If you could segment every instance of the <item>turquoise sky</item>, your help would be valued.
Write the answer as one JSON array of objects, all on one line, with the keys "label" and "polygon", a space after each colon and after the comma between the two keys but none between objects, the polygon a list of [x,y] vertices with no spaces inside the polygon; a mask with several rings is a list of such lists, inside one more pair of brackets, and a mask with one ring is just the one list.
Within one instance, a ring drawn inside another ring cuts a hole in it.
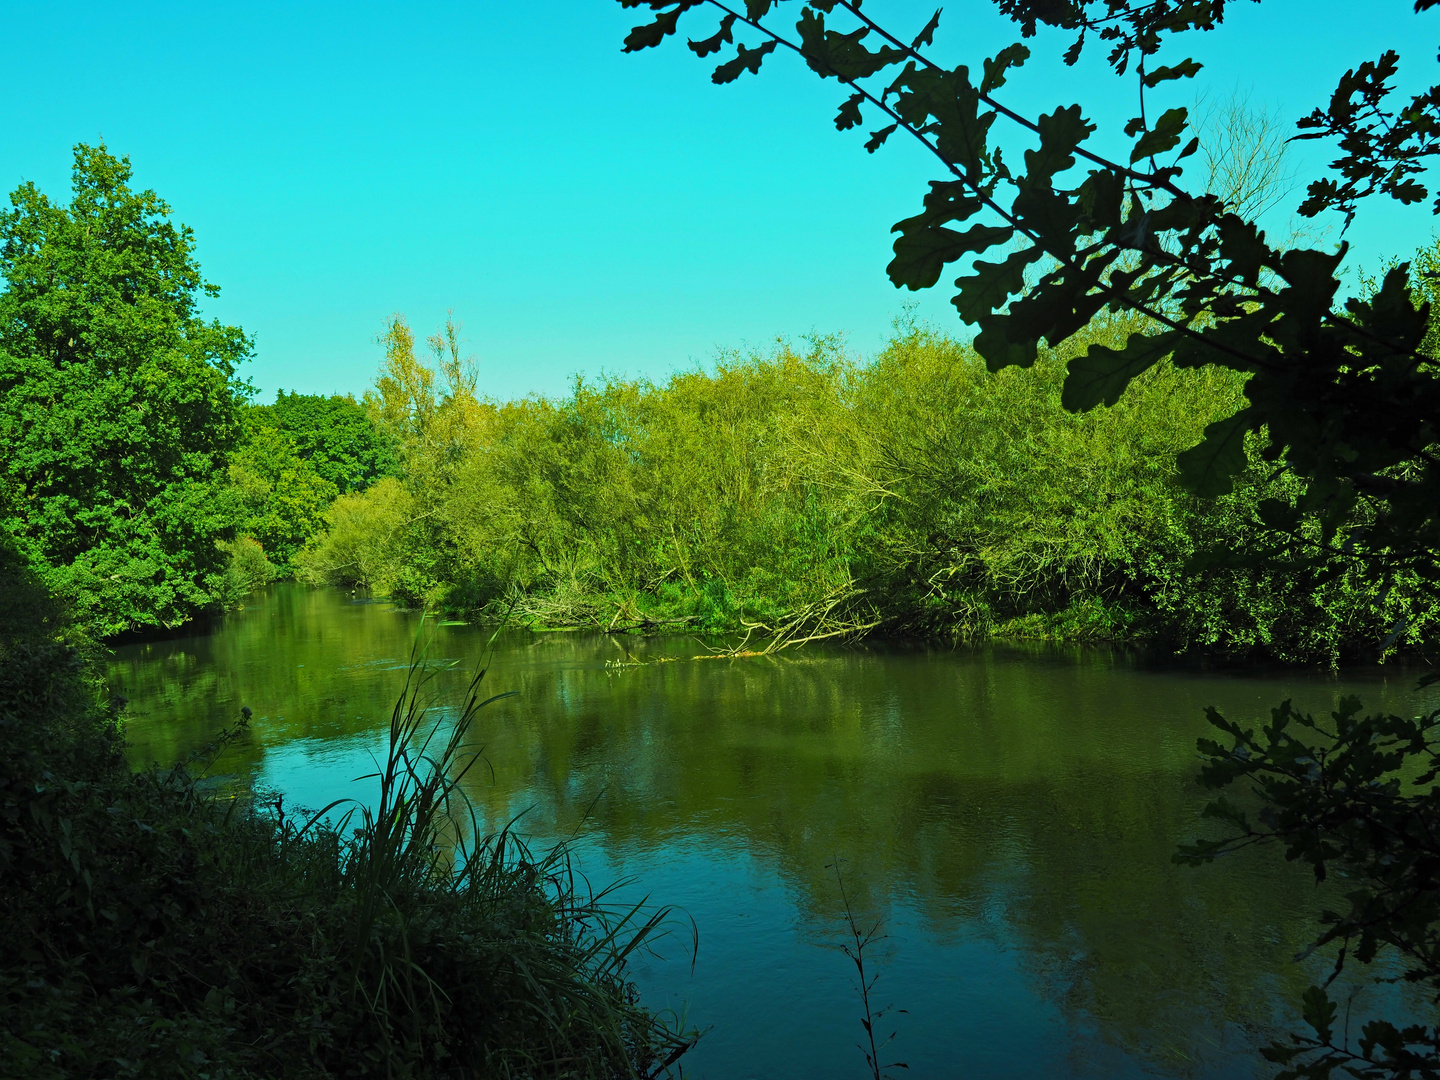
[{"label": "turquoise sky", "polygon": [[[621,39],[639,17],[610,0],[498,4],[14,4],[5,15],[11,107],[0,136],[0,184],[34,180],[53,197],[67,197],[71,144],[100,139],[133,159],[137,184],[155,188],[197,232],[202,266],[224,293],[208,310],[254,333],[258,353],[248,372],[266,400],[280,387],[316,392],[364,390],[379,360],[374,339],[387,315],[401,311],[423,336],[453,309],[490,395],[562,392],[573,373],[660,376],[781,335],[844,331],[854,352],[873,353],[912,294],[896,292],[885,276],[893,222],[916,211],[933,167],[900,141],[870,157],[856,132],[838,134],[830,123],[841,94],[785,57],[737,85],[712,87],[708,66],[677,43],[636,56],[620,54]],[[1159,104],[1187,104],[1199,89],[1223,96],[1239,87],[1292,120],[1323,101],[1344,69],[1398,46],[1407,88],[1436,81],[1437,16],[1413,14],[1410,2],[1270,0],[1262,6],[1236,1],[1224,27],[1179,49],[1207,65],[1198,80]],[[1133,112],[1134,86],[1090,62],[1068,71],[1057,60],[1062,41],[1041,37],[1033,60],[1002,92],[1006,101],[1031,113],[1076,101],[1112,132]],[[986,3],[947,3],[936,55],[947,62],[978,62],[1015,36]],[[1376,205],[1350,232],[1359,264],[1408,253],[1432,234],[1428,211]],[[934,5],[873,0],[866,7],[884,22],[914,32]],[[947,329],[961,329],[942,289],[918,296],[920,315]],[[1299,144],[1298,162],[1307,175],[1331,156],[1314,144]]]}]

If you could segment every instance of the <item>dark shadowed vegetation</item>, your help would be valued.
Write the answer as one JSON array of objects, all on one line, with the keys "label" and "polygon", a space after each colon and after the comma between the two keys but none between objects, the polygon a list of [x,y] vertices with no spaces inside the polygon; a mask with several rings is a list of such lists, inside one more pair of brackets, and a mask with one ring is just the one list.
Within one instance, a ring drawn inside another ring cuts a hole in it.
[{"label": "dark shadowed vegetation", "polygon": [[12,545],[0,549],[0,863],[0,1057],[17,1076],[649,1076],[688,1043],[638,1005],[626,977],[626,957],[653,933],[659,921],[590,893],[571,872],[563,849],[536,856],[508,831],[480,836],[456,787],[472,760],[482,671],[463,701],[437,712],[423,664],[415,666],[395,709],[376,801],[334,821],[286,812],[283,803],[218,789],[203,778],[226,743],[247,738],[243,719],[189,764],[131,772],[122,755],[119,700],[100,704],[82,643]]}]

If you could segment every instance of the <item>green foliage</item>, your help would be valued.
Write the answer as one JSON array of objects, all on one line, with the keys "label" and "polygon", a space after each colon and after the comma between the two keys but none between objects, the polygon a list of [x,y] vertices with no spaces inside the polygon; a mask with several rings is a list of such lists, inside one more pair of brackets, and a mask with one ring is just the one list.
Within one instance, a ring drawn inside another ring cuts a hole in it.
[{"label": "green foliage", "polygon": [[[1118,406],[1075,416],[1061,407],[1065,354],[1045,350],[1030,369],[989,374],[975,353],[933,335],[912,332],[879,358],[867,382],[854,438],[863,442],[881,507],[872,556],[890,591],[904,590],[916,629],[942,632],[953,626],[982,634],[1003,623],[1013,631],[1049,623],[1047,633],[1124,624],[1120,611],[1149,609],[1148,580],[1141,561],[1149,555],[1170,566],[1193,520],[1196,504],[1173,482],[1174,458],[1208,417],[1223,413],[1237,393],[1233,380],[1160,367]],[[1113,619],[1079,619],[1063,613],[1096,602],[1115,611]],[[1122,336],[1126,328],[1097,325],[1091,331],[1097,340]]]},{"label": "green foliage", "polygon": [[55,204],[28,182],[16,190],[0,220],[0,268],[7,286],[0,296],[0,499],[4,531],[16,538],[49,586],[65,599],[79,621],[100,636],[144,626],[173,626],[224,603],[226,562],[215,542],[230,536],[240,507],[224,482],[224,466],[239,434],[235,369],[249,354],[251,344],[239,329],[200,319],[198,300],[217,291],[200,277],[191,231],[169,221],[170,208],[152,191],[133,191],[129,161],[83,144],[76,148],[71,203]]},{"label": "green foliage", "polygon": [[305,544],[322,526],[326,511],[338,496],[359,493],[381,478],[395,473],[398,468],[395,445],[353,398],[342,396],[327,397],[280,392],[274,405],[245,408],[242,441],[230,462],[229,479],[244,503],[240,531],[263,547],[282,574],[293,570],[292,561]]},{"label": "green foliage", "polygon": [[371,419],[363,407],[348,395],[321,396],[278,391],[274,405],[252,407],[246,413],[257,428],[269,427],[284,433],[291,440],[296,455],[311,465],[318,474],[342,495],[363,490],[383,477],[397,474],[399,466],[396,444]]},{"label": "green foliage", "polygon": [[474,609],[519,598],[533,619],[548,625],[595,623],[617,626],[713,624],[718,611],[743,612],[752,600],[802,592],[845,571],[832,555],[824,502],[784,459],[792,428],[803,421],[808,402],[833,401],[843,366],[831,343],[821,343],[808,359],[783,350],[771,361],[735,358],[714,377],[698,372],[675,377],[663,391],[630,382],[580,383],[565,402],[525,401],[500,405],[476,399],[463,383],[447,374],[448,394],[434,395],[435,374],[417,362],[402,337],[379,381],[372,409],[404,437],[405,496],[336,503],[331,531],[302,558],[312,579],[364,582],[391,592],[400,573],[408,574],[407,595],[444,589],[452,606]]},{"label": "green foliage", "polygon": [[1145,567],[1155,583],[1151,592],[1159,615],[1197,649],[1239,655],[1256,653],[1284,661],[1322,660],[1334,664],[1344,659],[1385,657],[1399,651],[1422,652],[1440,629],[1440,599],[1417,572],[1403,569],[1384,574],[1344,556],[1340,541],[1324,547],[1318,522],[1293,515],[1291,527],[1298,541],[1330,554],[1330,558],[1312,558],[1307,569],[1273,563],[1264,558],[1216,557],[1212,553],[1228,544],[1237,553],[1264,551],[1278,519],[1295,511],[1299,493],[1294,478],[1270,470],[1251,447],[1249,469],[1237,481],[1231,493],[1198,505],[1193,525],[1178,551],[1179,559],[1146,559]]},{"label": "green foliage", "polygon": [[408,556],[408,523],[413,511],[412,499],[404,487],[394,478],[386,478],[365,491],[341,496],[324,513],[325,529],[295,562],[300,579],[311,582],[363,586],[387,594],[395,588],[406,568]]},{"label": "green foliage", "polygon": [[229,570],[235,594],[240,595],[259,589],[273,581],[278,575],[278,569],[269,561],[261,544],[250,536],[243,536],[231,541],[221,543],[222,548],[230,557]]},{"label": "green foliage", "polygon": [[336,486],[324,478],[297,450],[294,440],[285,432],[266,424],[247,424],[246,439],[232,457],[228,473],[231,484],[242,500],[243,514],[239,529],[259,544],[285,568],[320,525],[326,509],[338,494]]},{"label": "green foliage", "polygon": [[[417,360],[401,334],[370,407],[401,441],[406,476],[338,500],[297,564],[305,580],[364,586],[408,603],[439,603],[459,612],[515,612],[536,626],[740,633],[770,649],[812,638],[871,632],[972,639],[995,635],[1088,640],[1157,640],[1171,647],[1312,662],[1373,653],[1403,612],[1410,621],[1386,648],[1412,648],[1432,632],[1440,616],[1414,574],[1393,574],[1389,589],[1339,556],[1311,570],[1201,564],[1197,557],[1214,544],[1263,534],[1262,503],[1296,503],[1294,482],[1266,480],[1265,462],[1253,451],[1239,489],[1215,502],[1195,498],[1176,482],[1176,458],[1242,398],[1243,380],[1229,372],[1154,365],[1111,405],[1078,414],[1065,409],[1067,359],[1128,341],[1133,323],[1099,318],[1067,349],[1040,349],[1031,367],[991,373],[971,347],[905,323],[879,357],[858,364],[832,339],[722,360],[713,371],[682,372],[666,382],[579,381],[567,399],[492,403],[464,388],[435,393],[446,377]],[[1319,541],[1319,526],[1304,515],[1297,522]]]},{"label": "green foliage", "polygon": [[[80,655],[53,630],[64,619],[31,620],[28,613],[0,628],[0,1050],[13,1073],[42,1078],[82,1076],[441,1076],[630,1077],[657,1075],[690,1044],[637,1004],[626,978],[626,958],[658,924],[578,890],[563,850],[536,857],[510,835],[475,836],[454,788],[470,723],[482,704],[473,692],[442,731],[422,729],[428,681],[417,664],[396,710],[378,808],[357,832],[286,814],[283,805],[226,797],[183,766],[130,773],[124,762],[116,709],[93,704]],[[23,560],[0,543],[0,596],[23,594],[44,604],[43,587]],[[247,737],[243,719],[212,750]]]}]

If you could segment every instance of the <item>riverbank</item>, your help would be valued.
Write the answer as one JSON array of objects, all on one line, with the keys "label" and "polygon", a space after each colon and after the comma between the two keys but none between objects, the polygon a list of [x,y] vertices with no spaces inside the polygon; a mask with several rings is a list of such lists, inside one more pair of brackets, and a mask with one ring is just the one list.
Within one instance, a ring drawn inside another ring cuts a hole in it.
[{"label": "riverbank", "polygon": [[222,795],[202,781],[221,751],[247,742],[250,709],[228,710],[237,721],[179,765],[131,770],[124,755],[124,699],[100,702],[102,680],[87,651],[13,552],[0,552],[0,591],[7,600],[0,638],[0,1000],[4,1003],[0,1058],[26,1077],[121,1076],[203,1077],[376,1075],[437,1076],[649,1076],[688,1043],[634,1002],[624,952],[650,932],[578,885],[562,847],[537,856],[505,830],[489,836],[457,836],[451,817],[466,731],[480,704],[472,693],[446,732],[455,736],[430,767],[408,750],[427,732],[416,671],[394,712],[377,792],[348,818],[311,820],[240,791]]},{"label": "riverbank", "polygon": [[1063,386],[1069,358],[1092,344],[1122,347],[1128,324],[1100,319],[1063,350],[1043,350],[1033,367],[990,373],[968,344],[904,323],[878,356],[854,359],[837,337],[725,357],[712,369],[682,372],[661,383],[616,378],[577,384],[566,398],[499,402],[480,397],[457,357],[432,370],[415,354],[411,331],[397,318],[386,333],[387,356],[366,407],[373,422],[399,449],[395,474],[334,500],[289,564],[301,581],[356,587],[461,618],[514,619],[532,628],[732,635],[757,648],[872,635],[962,644],[1001,638],[1137,643],[1246,660],[1336,664],[1418,649],[1440,629],[1440,610],[1411,569],[1373,580],[1352,555],[1362,521],[1326,541],[1316,521],[1297,516],[1301,545],[1284,559],[1244,555],[1270,550],[1276,537],[1261,516],[1292,505],[1300,488],[1257,455],[1229,494],[1199,499],[1178,484],[1176,457],[1243,404],[1243,379],[1230,372],[1155,366],[1114,405],[1077,414],[1064,409]]}]

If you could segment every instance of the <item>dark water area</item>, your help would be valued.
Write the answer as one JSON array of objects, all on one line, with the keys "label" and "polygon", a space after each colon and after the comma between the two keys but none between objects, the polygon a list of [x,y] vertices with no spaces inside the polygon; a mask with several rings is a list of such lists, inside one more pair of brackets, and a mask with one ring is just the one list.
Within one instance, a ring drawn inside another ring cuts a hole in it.
[{"label": "dark water area", "polygon": [[[521,814],[519,830],[538,845],[573,835],[580,868],[598,885],[629,878],[620,895],[675,906],[672,935],[633,969],[648,1004],[679,1011],[708,1032],[687,1061],[687,1074],[716,1078],[865,1076],[859,1001],[850,964],[837,948],[849,932],[833,867],[838,859],[858,919],[887,933],[872,951],[876,1005],[894,1005],[892,1059],[909,1063],[910,1077],[1252,1077],[1272,1074],[1255,1048],[1295,1024],[1299,993],[1326,970],[1324,956],[1296,963],[1324,899],[1303,867],[1286,864],[1278,851],[1246,852],[1199,870],[1171,865],[1175,845],[1205,831],[1194,741],[1208,732],[1204,706],[1258,723],[1284,697],[1320,713],[1354,692],[1370,707],[1413,713],[1440,700],[1440,687],[1417,693],[1404,671],[1219,673],[1144,665],[1108,650],[999,648],[960,651],[914,647],[814,648],[786,656],[704,660],[698,641],[508,631],[495,640],[487,688],[517,694],[485,709],[478,728],[486,764],[467,777],[468,793],[490,828]],[[212,768],[285,795],[287,807],[371,796],[371,772],[420,627],[420,617],[331,591],[276,585],[202,635],[121,645],[110,668],[112,687],[130,698],[128,735],[134,760],[170,763],[207,742],[248,705],[251,728]],[[438,684],[456,692],[491,640],[482,628],[427,623],[431,657],[459,662]],[[1354,1016],[1388,1004],[1383,988],[1361,986]],[[700,936],[692,973],[691,920]]]}]

